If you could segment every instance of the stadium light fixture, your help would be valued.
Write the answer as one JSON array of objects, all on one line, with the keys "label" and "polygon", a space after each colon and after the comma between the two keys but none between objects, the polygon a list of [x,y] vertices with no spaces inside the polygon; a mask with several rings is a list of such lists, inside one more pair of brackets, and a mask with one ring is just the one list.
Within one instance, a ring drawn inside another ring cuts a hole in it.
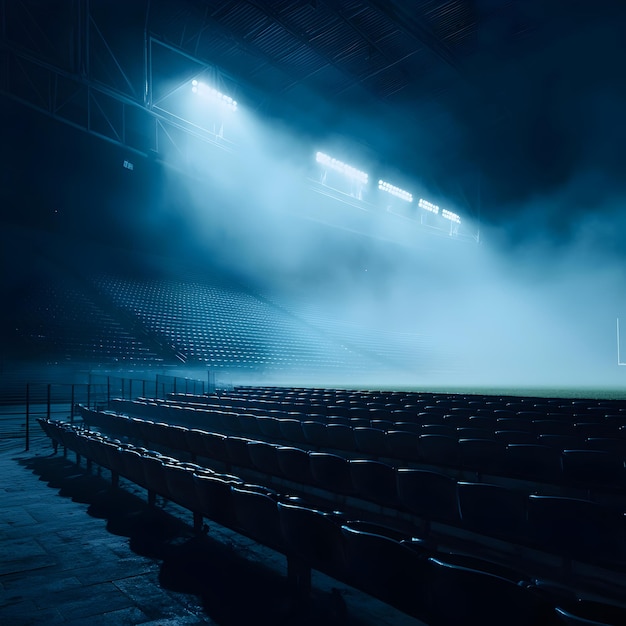
[{"label": "stadium light fixture", "polygon": [[457,224],[460,224],[461,222],[460,216],[455,213],[452,212],[445,209],[443,209],[441,214],[443,218],[447,219]]},{"label": "stadium light fixture", "polygon": [[220,103],[230,110],[235,111],[237,110],[238,104],[233,98],[195,79],[192,82],[192,92],[201,96],[207,97]]},{"label": "stadium light fixture", "polygon": [[316,162],[327,168],[335,170],[349,178],[353,179],[363,184],[367,184],[368,180],[368,174],[353,167],[326,154],[321,152],[316,152]]},{"label": "stadium light fixture", "polygon": [[436,205],[424,199],[420,198],[418,204],[419,207],[434,214],[438,214],[439,212],[439,206]]},{"label": "stadium light fixture", "polygon": [[383,180],[379,180],[378,185],[378,189],[384,191],[405,201],[409,202],[409,203],[413,201],[413,197],[411,193],[389,183]]}]

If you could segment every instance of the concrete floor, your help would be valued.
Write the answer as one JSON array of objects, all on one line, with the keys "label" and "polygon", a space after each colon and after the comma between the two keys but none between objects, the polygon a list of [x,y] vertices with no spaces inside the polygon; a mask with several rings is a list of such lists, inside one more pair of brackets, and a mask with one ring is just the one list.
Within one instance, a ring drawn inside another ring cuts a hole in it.
[{"label": "concrete floor", "polygon": [[145,490],[121,479],[121,489],[113,492],[108,471],[76,466],[73,456],[54,455],[47,439],[36,439],[27,453],[18,444],[0,449],[0,623],[6,626],[41,624],[51,625],[150,624],[162,626],[185,624],[312,624],[364,626],[420,626],[419,622],[374,599],[314,571],[312,597],[307,607],[295,602],[286,581],[286,558],[214,523],[200,539],[192,534],[191,513],[159,498],[156,508],[148,506]]}]

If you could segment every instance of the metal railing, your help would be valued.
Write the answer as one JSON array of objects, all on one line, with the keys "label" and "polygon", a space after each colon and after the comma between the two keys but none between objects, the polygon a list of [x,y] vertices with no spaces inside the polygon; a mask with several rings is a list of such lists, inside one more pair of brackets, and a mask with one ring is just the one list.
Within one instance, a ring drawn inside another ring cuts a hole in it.
[{"label": "metal railing", "polygon": [[3,407],[0,417],[2,424],[0,431],[4,440],[25,437],[25,451],[29,451],[32,437],[45,437],[44,432],[32,427],[37,418],[58,419],[75,423],[75,406],[79,404],[94,409],[101,409],[106,407],[112,398],[131,399],[141,397],[164,399],[171,393],[204,394],[213,390],[210,381],[204,381],[165,375],[158,375],[153,379],[140,379],[94,374],[90,374],[88,382],[67,384],[53,383],[26,383],[25,407]]}]

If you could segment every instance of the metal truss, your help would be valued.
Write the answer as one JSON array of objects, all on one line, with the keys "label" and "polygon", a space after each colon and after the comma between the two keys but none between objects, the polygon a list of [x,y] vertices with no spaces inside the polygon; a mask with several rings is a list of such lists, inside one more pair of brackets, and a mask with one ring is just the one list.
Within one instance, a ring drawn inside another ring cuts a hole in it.
[{"label": "metal truss", "polygon": [[[166,160],[168,154],[189,155],[196,142],[208,143],[220,149],[233,151],[235,145],[224,133],[205,128],[184,117],[169,101],[171,94],[181,87],[181,83],[165,88],[159,81],[159,67],[155,66],[164,51],[176,60],[183,72],[179,76],[186,77],[217,70],[189,54],[149,34],[148,27],[151,0],[144,1],[143,33],[139,33],[136,41],[143,42],[130,54],[116,45],[115,35],[88,0],[77,0],[62,3],[64,9],[53,24],[48,23],[49,13],[35,0],[1,0],[0,8],[0,93],[9,98],[59,121],[144,156]],[[52,12],[59,8],[55,2]]]}]

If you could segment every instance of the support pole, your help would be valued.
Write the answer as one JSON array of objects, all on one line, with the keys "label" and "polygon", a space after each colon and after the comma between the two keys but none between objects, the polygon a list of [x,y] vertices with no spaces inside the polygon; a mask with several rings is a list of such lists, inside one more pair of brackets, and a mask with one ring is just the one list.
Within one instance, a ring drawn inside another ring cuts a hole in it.
[{"label": "support pole", "polygon": [[306,605],[310,601],[311,587],[311,567],[300,558],[293,555],[287,555],[288,579],[292,585],[296,596],[299,603]]},{"label": "support pole", "polygon": [[47,385],[47,419],[50,420],[51,416],[51,385],[49,382]]},{"label": "support pole", "polygon": [[26,388],[26,408],[25,425],[26,429],[25,446],[25,451],[29,451],[29,436],[30,414],[30,383],[27,383]]},{"label": "support pole", "polygon": [[75,386],[73,383],[71,386],[71,398],[70,417],[70,421],[73,425],[74,421],[74,416],[75,394]]}]

